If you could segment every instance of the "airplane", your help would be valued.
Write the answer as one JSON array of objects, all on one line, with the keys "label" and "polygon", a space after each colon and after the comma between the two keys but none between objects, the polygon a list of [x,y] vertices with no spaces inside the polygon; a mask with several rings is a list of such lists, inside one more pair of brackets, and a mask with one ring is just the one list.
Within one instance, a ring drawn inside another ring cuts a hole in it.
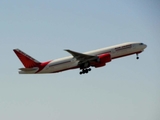
[{"label": "airplane", "polygon": [[95,50],[83,53],[76,52],[68,49],[65,49],[71,56],[53,60],[50,60],[45,62],[41,62],[32,57],[19,49],[13,49],[13,50],[17,56],[24,66],[24,68],[19,68],[19,74],[39,74],[52,73],[56,73],[68,70],[79,68],[80,70],[79,74],[84,74],[89,72],[91,71],[91,67],[100,68],[98,67],[103,67],[108,63],[115,59],[131,55],[136,54],[137,57],[135,58],[139,59],[139,53],[143,52],[144,50],[147,46],[146,44],[138,42],[127,42],[129,43],[125,43],[108,47]]}]

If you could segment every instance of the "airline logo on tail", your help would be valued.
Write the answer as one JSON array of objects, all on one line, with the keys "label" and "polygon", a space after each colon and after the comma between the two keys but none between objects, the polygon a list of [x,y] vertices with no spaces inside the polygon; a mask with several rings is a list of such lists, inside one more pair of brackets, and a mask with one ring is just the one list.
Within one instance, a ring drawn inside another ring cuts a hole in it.
[{"label": "airline logo on tail", "polygon": [[37,60],[33,58],[27,54],[22,51],[18,49],[15,49],[13,50],[20,60],[25,67],[25,68],[29,68],[36,67],[42,62],[40,62]]},{"label": "airline logo on tail", "polygon": [[18,49],[15,49],[13,50],[17,56],[24,66],[26,68],[20,68],[19,70],[27,72],[27,71],[30,72],[37,73],[41,71],[50,61],[45,62],[41,63],[43,62],[40,62],[27,54],[22,51]]}]

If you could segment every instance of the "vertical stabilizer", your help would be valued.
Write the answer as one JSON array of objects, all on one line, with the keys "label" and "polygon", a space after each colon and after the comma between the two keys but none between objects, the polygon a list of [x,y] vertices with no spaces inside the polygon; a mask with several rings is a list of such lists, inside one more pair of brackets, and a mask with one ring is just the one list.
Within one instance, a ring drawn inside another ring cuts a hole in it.
[{"label": "vertical stabilizer", "polygon": [[30,68],[38,66],[41,62],[40,62],[32,57],[25,53],[19,49],[15,49],[13,50],[19,59],[25,67],[26,68]]}]

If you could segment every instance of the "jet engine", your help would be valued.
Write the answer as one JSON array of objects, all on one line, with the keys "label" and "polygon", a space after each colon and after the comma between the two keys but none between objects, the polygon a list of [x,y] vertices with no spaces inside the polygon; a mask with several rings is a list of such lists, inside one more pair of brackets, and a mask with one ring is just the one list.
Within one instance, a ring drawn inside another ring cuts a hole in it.
[{"label": "jet engine", "polygon": [[111,60],[111,56],[108,52],[107,54],[102,54],[98,56],[98,60],[96,61],[99,61],[95,63],[97,64],[93,65],[97,68],[98,67],[102,67],[106,65],[106,63],[110,62]]}]

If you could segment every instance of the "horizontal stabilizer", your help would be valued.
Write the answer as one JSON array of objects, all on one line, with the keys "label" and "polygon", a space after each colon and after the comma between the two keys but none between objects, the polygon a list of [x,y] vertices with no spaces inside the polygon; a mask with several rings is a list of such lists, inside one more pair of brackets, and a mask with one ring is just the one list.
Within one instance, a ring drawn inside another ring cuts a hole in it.
[{"label": "horizontal stabilizer", "polygon": [[30,70],[30,72],[33,71],[36,71],[40,68],[36,67],[32,67],[34,68],[19,68],[19,70],[24,71],[28,72],[27,71],[29,72]]}]

